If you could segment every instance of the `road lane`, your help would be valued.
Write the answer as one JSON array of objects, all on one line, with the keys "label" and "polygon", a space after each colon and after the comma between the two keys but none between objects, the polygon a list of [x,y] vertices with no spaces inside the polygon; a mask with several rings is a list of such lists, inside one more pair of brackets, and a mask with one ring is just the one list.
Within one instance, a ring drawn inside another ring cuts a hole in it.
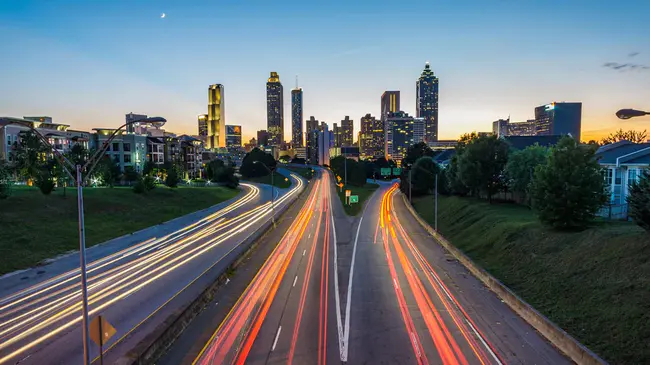
[{"label": "road lane", "polygon": [[[177,231],[159,238],[155,237],[90,263],[88,268],[90,312],[91,316],[102,313],[119,331],[106,345],[105,360],[115,359],[131,349],[173,311],[169,302],[186,303],[192,300],[210,280],[211,274],[227,266],[225,258],[232,252],[239,250],[242,242],[270,219],[271,209],[267,196],[263,202],[259,187],[242,183],[248,192],[234,203],[205,218]],[[0,363],[16,362],[40,364],[55,363],[79,363],[82,358],[78,269],[59,275],[0,299]],[[289,203],[304,185],[304,180],[292,174],[293,186],[291,190],[284,190],[276,202],[276,209]],[[95,357],[99,354],[96,346],[91,346],[91,355]]]}]

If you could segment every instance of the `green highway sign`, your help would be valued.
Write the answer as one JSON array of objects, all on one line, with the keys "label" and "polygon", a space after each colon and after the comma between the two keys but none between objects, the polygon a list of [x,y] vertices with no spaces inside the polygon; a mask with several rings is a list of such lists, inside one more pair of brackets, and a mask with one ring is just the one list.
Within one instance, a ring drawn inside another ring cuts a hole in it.
[{"label": "green highway sign", "polygon": [[351,195],[349,198],[349,202],[350,204],[354,203],[358,203],[359,201],[358,195]]},{"label": "green highway sign", "polygon": [[402,169],[403,168],[394,168],[392,169],[393,171],[393,175],[397,176],[401,175]]},{"label": "green highway sign", "polygon": [[391,174],[391,168],[381,168],[380,171],[382,176],[390,176]]}]

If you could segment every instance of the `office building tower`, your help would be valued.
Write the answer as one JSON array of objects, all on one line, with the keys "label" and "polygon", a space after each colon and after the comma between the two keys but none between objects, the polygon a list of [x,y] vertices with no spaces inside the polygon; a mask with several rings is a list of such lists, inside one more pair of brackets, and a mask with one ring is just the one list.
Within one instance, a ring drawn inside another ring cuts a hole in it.
[{"label": "office building tower", "polygon": [[439,81],[430,68],[429,62],[426,62],[425,67],[416,83],[416,117],[425,119],[425,141],[437,141],[438,137],[438,127],[439,123],[438,118],[438,103]]},{"label": "office building tower", "polygon": [[220,84],[214,84],[209,86],[208,95],[208,109],[207,130],[206,149],[213,150],[221,147],[225,147],[225,115],[224,92],[224,86]]},{"label": "office building tower", "polygon": [[259,130],[261,131],[257,131],[257,145],[260,146],[268,146],[269,144],[269,135],[267,131],[265,130]]},{"label": "office building tower", "polygon": [[318,164],[318,137],[319,121],[314,118],[312,115],[309,120],[306,121],[306,152],[308,163],[313,164]]},{"label": "office building tower", "polygon": [[513,122],[509,123],[508,128],[508,136],[536,136],[535,125],[535,121],[536,120],[532,119],[525,122]]},{"label": "office building tower", "polygon": [[327,123],[322,122],[320,128],[318,131],[318,165],[329,165],[330,161],[329,154],[330,149],[332,145],[331,137],[332,135],[328,129]]},{"label": "office building tower", "polygon": [[510,120],[509,118],[507,119],[500,119],[492,123],[492,134],[498,137],[501,137],[509,135],[509,128]]},{"label": "office building tower", "polygon": [[400,91],[385,91],[381,97],[381,120],[385,123],[389,113],[395,113],[401,110],[400,107]]},{"label": "office building tower", "polygon": [[349,116],[345,116],[345,119],[341,120],[341,124],[339,130],[340,146],[353,146],[353,139],[354,135],[353,120],[350,119]]},{"label": "office building tower", "polygon": [[204,143],[207,139],[208,131],[208,115],[206,114],[201,114],[199,115],[198,116],[198,136],[201,137]]},{"label": "office building tower", "polygon": [[279,148],[284,140],[284,124],[283,101],[283,87],[277,72],[271,72],[266,85],[267,97],[267,130],[269,134],[269,145],[274,146]]},{"label": "office building tower", "polygon": [[241,126],[237,125],[226,125],[226,147],[242,147],[242,131]]},{"label": "office building tower", "polygon": [[373,159],[383,157],[385,153],[384,144],[385,136],[384,125],[380,119],[377,119],[369,114],[367,114],[360,119],[360,135],[359,139],[360,155],[362,159]]},{"label": "office building tower", "polygon": [[332,131],[332,142],[334,147],[341,147],[341,130],[338,125],[337,123],[333,123]]},{"label": "office building tower", "polygon": [[292,111],[292,144],[293,148],[303,147],[303,93],[302,88],[297,87],[291,91]]},{"label": "office building tower", "polygon": [[426,141],[425,140],[426,132],[426,122],[425,118],[419,118],[415,117],[417,118],[413,118],[413,144],[415,144]]},{"label": "office building tower", "polygon": [[582,102],[554,102],[549,104],[543,105],[535,108],[535,125],[536,135],[570,135],[577,140],[580,141],[581,125],[581,120]]},{"label": "office building tower", "polygon": [[[403,111],[399,111],[395,113],[389,113],[387,117],[385,126],[386,130],[386,134],[385,153],[387,157],[395,161],[398,166],[401,166],[401,161],[406,155],[408,148],[415,143],[414,118]],[[420,127],[424,123],[421,118],[419,121]],[[419,133],[422,133],[421,128]]]}]

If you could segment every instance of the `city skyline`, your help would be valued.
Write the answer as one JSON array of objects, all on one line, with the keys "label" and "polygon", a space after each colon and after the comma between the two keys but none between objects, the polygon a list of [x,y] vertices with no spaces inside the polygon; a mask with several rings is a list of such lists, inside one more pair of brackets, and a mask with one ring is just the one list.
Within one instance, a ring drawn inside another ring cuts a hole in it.
[{"label": "city skyline", "polygon": [[[600,137],[615,129],[646,129],[647,120],[618,121],[613,112],[630,106],[645,110],[650,99],[650,73],[646,71],[622,71],[602,66],[608,63],[650,65],[650,57],[644,35],[642,15],[650,6],[626,0],[616,9],[601,1],[572,4],[556,1],[534,4],[492,4],[485,14],[472,11],[481,2],[469,1],[465,6],[443,5],[424,7],[422,2],[406,2],[396,9],[381,3],[370,13],[360,4],[346,5],[345,15],[333,3],[328,5],[310,4],[282,16],[277,28],[261,33],[271,22],[266,13],[276,14],[270,5],[261,3],[252,10],[250,4],[195,4],[183,7],[166,1],[153,4],[99,3],[79,7],[27,1],[0,6],[5,50],[23,57],[9,58],[0,73],[9,87],[0,92],[0,109],[4,115],[48,115],[77,129],[88,130],[97,127],[115,127],[127,112],[166,116],[169,129],[178,133],[197,134],[197,116],[205,113],[205,87],[216,82],[228,88],[228,114],[224,123],[242,125],[244,141],[250,139],[258,129],[266,129],[265,80],[272,69],[288,78],[298,74],[304,91],[303,122],[311,115],[332,125],[347,115],[357,121],[367,113],[380,117],[379,98],[384,90],[400,90],[402,110],[415,116],[416,95],[413,84],[428,59],[435,74],[444,80],[440,94],[439,139],[450,139],[471,131],[489,131],[492,122],[510,115],[513,122],[534,119],[534,107],[554,101],[583,102],[582,140]],[[392,10],[403,16],[424,16],[438,12],[442,14],[435,33],[414,34],[409,27],[382,37],[362,27]],[[218,30],[229,34],[218,55],[210,49],[196,53],[196,47],[204,43],[207,20],[215,14],[221,22]],[[299,59],[286,58],[286,42],[270,45],[272,39],[280,38],[292,28],[294,19],[314,25],[291,40],[302,46]],[[347,30],[326,31],[333,20],[341,18],[354,25],[352,38]],[[384,52],[386,45],[399,40],[405,48],[419,44],[412,53]],[[551,10],[554,14],[553,26],[529,15]],[[290,116],[285,114],[284,140],[291,141],[291,128],[285,127]],[[284,109],[291,110],[289,94],[284,97]],[[129,23],[130,27],[116,27],[115,22]],[[162,9],[168,14],[164,19],[158,18]],[[435,47],[422,47],[424,39]],[[487,21],[496,17],[509,22]]]}]

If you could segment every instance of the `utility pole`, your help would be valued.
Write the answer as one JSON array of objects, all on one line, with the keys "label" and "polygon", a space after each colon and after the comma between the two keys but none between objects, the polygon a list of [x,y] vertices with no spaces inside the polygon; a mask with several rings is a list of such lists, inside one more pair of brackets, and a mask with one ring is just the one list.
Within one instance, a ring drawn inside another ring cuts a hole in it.
[{"label": "utility pole", "polygon": [[[344,151],[344,184],[347,188],[347,155]],[[343,148],[342,146],[341,148]]]},{"label": "utility pole", "polygon": [[435,212],[434,217],[435,215],[434,222],[434,228],[437,233],[438,231],[438,174],[436,174],[435,177]]},{"label": "utility pole", "polygon": [[412,203],[412,193],[411,195],[412,187],[412,168],[410,168],[409,171],[409,203],[413,204]]}]

